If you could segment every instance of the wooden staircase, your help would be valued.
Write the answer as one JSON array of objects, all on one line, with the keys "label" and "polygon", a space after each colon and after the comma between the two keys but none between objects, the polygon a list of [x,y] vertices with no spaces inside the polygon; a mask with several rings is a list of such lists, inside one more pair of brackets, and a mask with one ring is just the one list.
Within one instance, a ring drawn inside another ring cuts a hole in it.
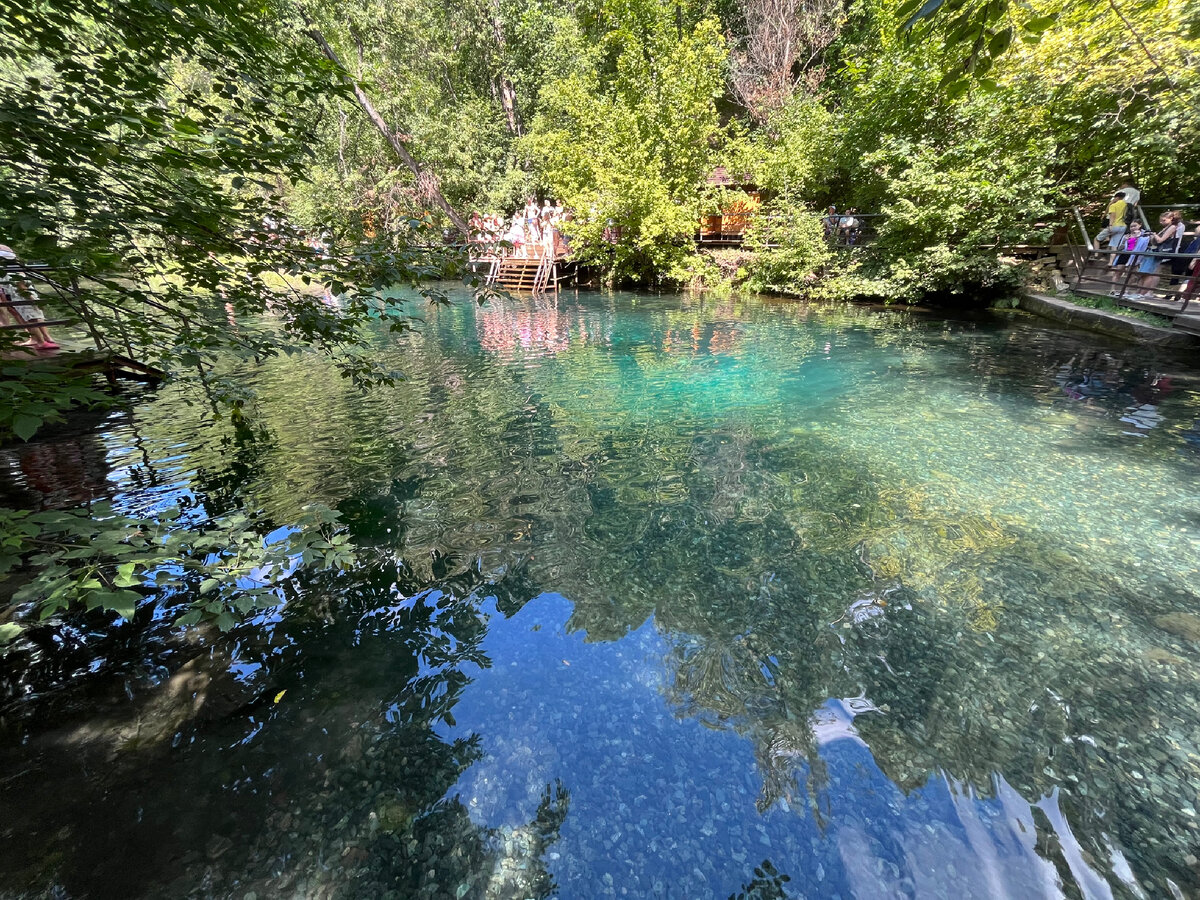
[{"label": "wooden staircase", "polygon": [[[1083,243],[1068,238],[1067,242],[1052,248],[1058,259],[1058,267],[1071,292],[1109,300],[1116,305],[1157,314],[1171,320],[1171,327],[1200,335],[1200,308],[1189,303],[1195,297],[1195,282],[1188,286],[1189,274],[1176,277],[1162,273],[1156,286],[1148,291],[1141,287],[1136,264],[1118,272],[1111,264],[1114,256],[1123,254],[1096,245],[1088,232],[1080,210],[1073,207],[1074,224]],[[1144,213],[1140,213],[1143,227],[1152,231]],[[1072,229],[1069,224],[1063,231],[1069,235]],[[1128,295],[1137,293],[1136,299]]]},{"label": "wooden staircase", "polygon": [[[1153,313],[1175,320],[1180,327],[1191,322],[1178,321],[1184,319],[1193,320],[1200,309],[1189,306],[1188,298],[1180,294],[1178,285],[1171,285],[1171,275],[1161,276],[1152,298],[1134,299],[1125,295],[1139,289],[1137,273],[1118,272],[1111,267],[1111,254],[1092,252],[1079,254],[1062,264],[1062,270],[1076,293],[1109,299],[1118,305]],[[1180,276],[1185,283],[1188,276]]]},{"label": "wooden staircase", "polygon": [[[1112,265],[1114,251],[1094,246],[1084,227],[1081,215],[1076,208],[1074,212],[1084,243],[1069,241],[1052,249],[1057,257],[1058,268],[1066,283],[1059,286],[1066,287],[1073,293],[1107,300],[1115,305],[1156,314],[1170,320],[1170,327],[1194,334],[1200,334],[1200,307],[1189,303],[1192,298],[1169,274],[1163,274],[1148,296],[1130,297],[1133,293],[1144,294],[1135,265],[1118,272]],[[1180,277],[1185,286],[1189,276],[1185,275]]]},{"label": "wooden staircase", "polygon": [[558,261],[551,256],[525,257],[506,257],[492,260],[486,283],[498,285],[513,293],[543,294],[551,292],[558,293],[560,287],[559,280]]}]

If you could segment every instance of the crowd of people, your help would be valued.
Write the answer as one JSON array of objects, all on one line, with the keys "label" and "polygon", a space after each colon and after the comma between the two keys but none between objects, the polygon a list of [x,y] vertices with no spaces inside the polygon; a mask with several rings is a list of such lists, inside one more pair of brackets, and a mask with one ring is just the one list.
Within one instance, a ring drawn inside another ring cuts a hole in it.
[{"label": "crowd of people", "polygon": [[33,289],[29,281],[19,277],[15,281],[7,269],[8,264],[16,260],[16,253],[8,245],[0,244],[0,266],[5,266],[0,271],[0,324],[23,328],[29,336],[18,345],[38,350],[56,350],[60,347],[51,337],[45,325],[46,317],[40,306],[38,291]]},{"label": "crowd of people", "polygon": [[1141,191],[1128,182],[1124,182],[1114,194],[1105,211],[1104,226],[1096,236],[1096,246],[1109,251],[1114,275],[1122,282],[1111,293],[1133,299],[1153,299],[1163,277],[1169,279],[1165,289],[1179,293],[1181,299],[1188,299],[1194,295],[1200,283],[1200,225],[1190,231],[1180,210],[1167,210],[1158,217],[1159,231],[1153,231],[1143,226],[1140,208]]},{"label": "crowd of people", "polygon": [[540,205],[535,197],[529,197],[522,209],[515,210],[510,219],[502,215],[473,213],[469,222],[472,243],[488,246],[494,252],[502,256],[505,249],[499,246],[502,241],[512,245],[512,256],[519,258],[536,258],[547,255],[558,258],[568,250],[567,240],[562,232],[561,225],[573,217],[560,199],[555,204],[547,197]]}]

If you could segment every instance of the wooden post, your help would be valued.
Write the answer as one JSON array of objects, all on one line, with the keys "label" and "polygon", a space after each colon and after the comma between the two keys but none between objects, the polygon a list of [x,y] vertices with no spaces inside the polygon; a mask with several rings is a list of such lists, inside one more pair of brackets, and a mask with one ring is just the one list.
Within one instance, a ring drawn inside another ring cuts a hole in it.
[{"label": "wooden post", "polygon": [[70,283],[71,295],[96,347],[97,351],[103,351],[103,344],[90,310],[87,306],[86,301],[82,300],[78,282],[78,276],[72,271]]}]

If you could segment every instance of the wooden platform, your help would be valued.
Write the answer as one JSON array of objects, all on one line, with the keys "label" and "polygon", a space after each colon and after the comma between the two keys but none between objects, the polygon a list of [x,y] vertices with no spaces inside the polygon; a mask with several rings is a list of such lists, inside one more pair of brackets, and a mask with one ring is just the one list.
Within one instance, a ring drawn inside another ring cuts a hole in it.
[{"label": "wooden platform", "polygon": [[521,257],[483,258],[473,261],[476,272],[485,275],[486,283],[500,286],[511,292],[532,294],[557,293],[560,288],[560,259],[537,256]]},{"label": "wooden platform", "polygon": [[[1124,295],[1135,290],[1129,286],[1137,277],[1127,279],[1124,273],[1116,273],[1109,264],[1110,257],[1105,254],[1088,254],[1081,266],[1066,259],[1061,266],[1073,292],[1084,295],[1108,300],[1116,305],[1155,314],[1171,320],[1172,326],[1195,333],[1200,329],[1200,302],[1190,302],[1180,294],[1180,285],[1170,285],[1171,275],[1161,276],[1152,297],[1134,299]],[[1186,282],[1187,276],[1179,276]]]},{"label": "wooden platform", "polygon": [[166,379],[166,373],[158,368],[110,351],[62,349],[54,350],[36,350],[32,348],[17,348],[1,356],[6,360],[44,366],[67,368],[80,371],[99,372],[109,376],[155,383]]}]

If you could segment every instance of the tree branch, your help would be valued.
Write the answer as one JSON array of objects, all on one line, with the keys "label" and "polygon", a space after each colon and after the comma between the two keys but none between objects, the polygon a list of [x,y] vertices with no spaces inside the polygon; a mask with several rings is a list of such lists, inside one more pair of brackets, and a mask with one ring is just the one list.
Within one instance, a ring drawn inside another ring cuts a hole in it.
[{"label": "tree branch", "polygon": [[465,221],[448,203],[435,180],[428,177],[394,130],[389,127],[358,82],[351,78],[334,50],[306,11],[300,10],[308,29],[307,33],[325,55],[338,69],[343,79],[352,89],[361,108],[395,153],[417,178],[419,183],[430,195],[434,201],[450,219],[464,237],[469,237],[469,230]]},{"label": "tree branch", "polygon": [[1152,65],[1162,73],[1172,91],[1178,91],[1178,86],[1170,73],[1151,52],[1138,31],[1116,4],[1114,0],[1108,0],[1108,4],[1121,20],[1129,32],[1135,39],[1145,55]]}]

